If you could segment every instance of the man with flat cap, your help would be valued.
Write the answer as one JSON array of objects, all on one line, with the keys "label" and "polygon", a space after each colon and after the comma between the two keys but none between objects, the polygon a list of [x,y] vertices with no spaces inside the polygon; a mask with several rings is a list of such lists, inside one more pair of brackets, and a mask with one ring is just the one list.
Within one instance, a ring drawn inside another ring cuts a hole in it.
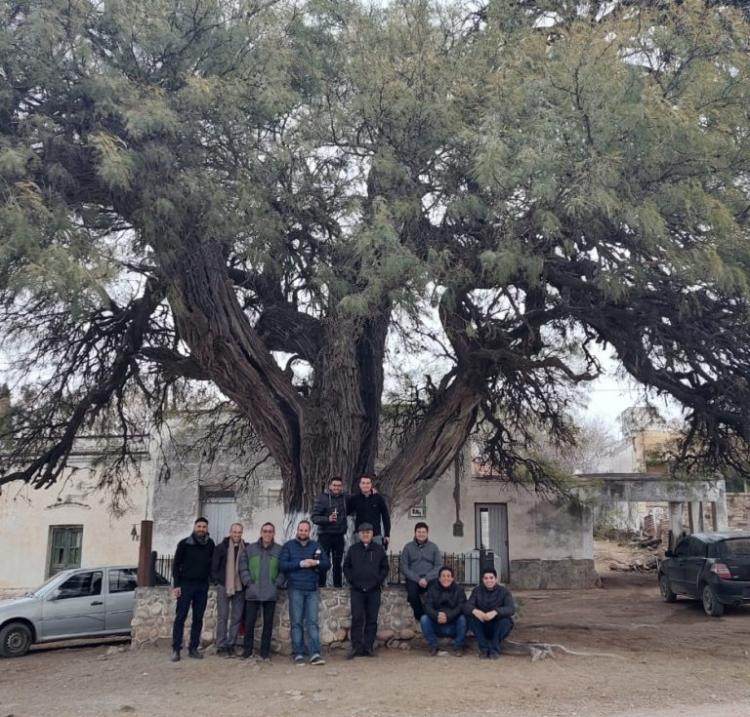
[{"label": "man with flat cap", "polygon": [[381,601],[381,590],[389,571],[388,559],[384,548],[373,540],[374,529],[372,524],[366,522],[359,525],[358,531],[359,540],[350,547],[345,558],[343,568],[344,574],[350,585],[351,605],[351,637],[352,649],[346,658],[363,657],[373,657],[378,617]]}]

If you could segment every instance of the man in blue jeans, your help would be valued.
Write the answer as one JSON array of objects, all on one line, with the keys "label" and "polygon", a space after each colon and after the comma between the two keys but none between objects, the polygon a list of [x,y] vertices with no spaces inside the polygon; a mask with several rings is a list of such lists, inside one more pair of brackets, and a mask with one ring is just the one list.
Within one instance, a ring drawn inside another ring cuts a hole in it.
[{"label": "man in blue jeans", "polygon": [[438,580],[430,584],[425,595],[424,612],[420,620],[423,635],[428,644],[430,656],[438,656],[438,637],[453,637],[453,653],[457,658],[463,655],[464,645],[467,629],[467,622],[464,612],[466,597],[464,589],[456,584],[453,571],[450,567],[442,566],[439,571]]},{"label": "man in blue jeans", "polygon": [[474,589],[465,606],[465,613],[470,617],[473,632],[476,637],[479,648],[479,655],[481,659],[496,659],[500,656],[503,641],[510,633],[513,627],[512,616],[515,610],[514,602],[511,593],[504,587],[497,582],[497,572],[493,569],[484,569],[482,573],[482,583]]},{"label": "man in blue jeans", "polygon": [[329,570],[330,561],[317,542],[310,540],[311,523],[305,519],[298,524],[296,538],[289,541],[283,546],[280,557],[280,568],[287,578],[288,597],[293,656],[295,664],[304,664],[305,644],[304,639],[303,622],[307,632],[310,665],[324,665],[325,661],[321,658],[318,619],[318,595],[319,570]]}]

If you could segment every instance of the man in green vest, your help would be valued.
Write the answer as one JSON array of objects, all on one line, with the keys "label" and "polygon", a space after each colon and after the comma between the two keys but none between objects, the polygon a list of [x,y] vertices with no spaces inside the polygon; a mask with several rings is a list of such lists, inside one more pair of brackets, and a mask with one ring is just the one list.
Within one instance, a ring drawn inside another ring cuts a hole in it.
[{"label": "man in green vest", "polygon": [[268,521],[261,526],[260,539],[256,542],[247,544],[243,557],[240,561],[240,577],[245,589],[245,632],[242,659],[253,658],[254,632],[258,614],[262,609],[263,619],[260,648],[260,658],[265,662],[270,661],[271,639],[278,587],[284,584],[285,578],[280,571],[279,558],[281,551],[281,546],[275,542],[275,526]]}]

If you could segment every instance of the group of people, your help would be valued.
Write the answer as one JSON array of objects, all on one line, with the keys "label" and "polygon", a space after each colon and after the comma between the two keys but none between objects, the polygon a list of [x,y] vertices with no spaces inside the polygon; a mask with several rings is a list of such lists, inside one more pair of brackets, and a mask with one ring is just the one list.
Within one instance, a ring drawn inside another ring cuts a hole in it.
[{"label": "group of people", "polygon": [[[310,519],[298,522],[295,538],[282,545],[275,542],[275,526],[269,522],[262,524],[258,541],[244,542],[242,524],[232,524],[229,535],[216,546],[208,534],[208,521],[203,517],[196,519],[192,534],[178,543],[173,562],[173,577],[176,608],[172,641],[172,661],[180,661],[185,621],[192,607],[192,619],[188,655],[201,660],[199,645],[210,583],[216,586],[217,603],[216,654],[233,657],[242,624],[245,628],[241,657],[253,658],[255,626],[262,613],[262,625],[259,659],[270,661],[272,633],[278,588],[287,589],[293,660],[297,664],[323,665],[318,624],[319,588],[325,586],[330,569],[334,587],[342,587],[344,576],[350,588],[351,610],[351,649],[346,658],[373,657],[383,585],[388,577],[389,564],[386,552],[390,535],[390,517],[385,500],[373,487],[373,476],[367,475],[359,480],[359,493],[345,494],[341,478],[331,478],[327,489],[317,499]],[[421,522],[415,526],[414,538],[402,549],[400,569],[406,581],[407,598],[432,655],[437,655],[439,637],[452,637],[453,655],[462,656],[468,629],[476,636],[481,659],[499,658],[503,641],[512,630],[514,605],[511,593],[499,583],[494,569],[483,569],[480,583],[467,599],[451,568],[442,565],[439,548],[429,540],[428,524]],[[355,534],[353,543],[344,555],[349,516],[354,516]],[[317,541],[311,538],[313,523],[317,528]]]}]

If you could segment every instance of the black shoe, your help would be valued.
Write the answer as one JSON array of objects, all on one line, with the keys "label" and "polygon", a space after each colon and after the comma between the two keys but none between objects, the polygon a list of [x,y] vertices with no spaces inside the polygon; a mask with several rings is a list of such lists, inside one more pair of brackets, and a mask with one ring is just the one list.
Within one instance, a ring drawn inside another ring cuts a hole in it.
[{"label": "black shoe", "polygon": [[429,655],[432,657],[434,657],[438,655],[438,648],[434,647],[433,647],[429,649]]},{"label": "black shoe", "polygon": [[367,649],[369,650],[364,650],[362,656],[367,657],[373,658],[376,657],[375,653],[373,649]]},{"label": "black shoe", "polygon": [[203,654],[199,652],[197,648],[194,648],[189,650],[188,655],[190,658],[199,659],[203,659]]},{"label": "black shoe", "polygon": [[347,660],[351,660],[357,657],[361,656],[361,654],[353,650],[351,650],[346,653],[345,659]]},{"label": "black shoe", "polygon": [[249,659],[253,657],[253,655],[252,651],[248,651],[246,650],[242,652],[241,659],[245,659],[243,660]]},{"label": "black shoe", "polygon": [[490,660],[496,660],[500,658],[500,653],[496,651],[491,651],[488,656]]},{"label": "black shoe", "polygon": [[170,658],[172,662],[179,662],[181,659],[180,650],[173,650],[171,653],[171,658]]}]

